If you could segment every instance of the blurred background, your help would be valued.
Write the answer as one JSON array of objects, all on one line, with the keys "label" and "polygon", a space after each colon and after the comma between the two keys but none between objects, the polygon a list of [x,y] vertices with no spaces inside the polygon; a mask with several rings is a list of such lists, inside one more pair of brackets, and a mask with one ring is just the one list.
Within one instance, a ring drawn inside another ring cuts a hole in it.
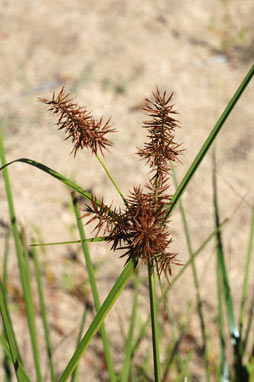
[{"label": "blurred background", "polygon": [[[177,131],[177,140],[185,150],[180,163],[175,170],[180,181],[222,112],[252,64],[254,57],[254,3],[250,0],[192,0],[127,1],[45,0],[0,0],[0,121],[4,138],[8,161],[22,157],[34,159],[73,179],[83,187],[117,206],[121,205],[121,201],[96,159],[88,151],[82,150],[73,159],[71,141],[63,142],[64,134],[54,126],[56,119],[36,100],[40,97],[49,98],[64,85],[80,105],[86,105],[96,118],[112,116],[112,121],[118,132],[112,135],[113,147],[104,160],[124,194],[133,187],[146,182],[148,170],[135,154],[136,148],[142,146],[146,135],[141,123],[146,118],[141,109],[145,98],[151,98],[156,86],[169,93],[174,92],[174,102],[182,128]],[[230,275],[234,284],[233,297],[238,300],[242,283],[241,274],[244,267],[241,256],[246,253],[253,191],[254,132],[253,127],[253,95],[254,85],[252,81],[216,140],[217,168],[221,219],[231,218],[225,230],[225,247]],[[70,245],[66,247],[51,247],[41,253],[56,357],[60,371],[72,355],[76,332],[76,323],[81,317],[84,301],[90,301],[91,297],[84,271],[83,257],[78,246]],[[78,239],[74,216],[71,210],[69,190],[52,178],[25,164],[15,164],[9,168],[18,220],[28,229],[27,235],[48,242]],[[193,248],[197,249],[214,229],[211,181],[212,180],[211,152],[200,167],[183,198],[193,242]],[[196,350],[191,366],[194,381],[203,381],[203,361],[198,349],[200,338],[199,324],[195,315],[188,313],[195,308],[192,276],[189,270],[172,291],[170,299],[178,323],[187,322],[187,335],[184,345],[189,349],[192,345]],[[215,347],[217,335],[212,326],[216,313],[216,292],[214,276],[214,243],[211,243],[197,260],[202,293]],[[91,245],[92,256],[96,267],[101,300],[105,297],[124,264],[106,245],[98,243]],[[123,335],[128,327],[132,285],[121,296],[106,324],[111,335],[116,365],[121,365],[121,350],[124,346]],[[24,347],[28,347],[28,336],[24,336],[26,324],[19,296],[20,287],[14,251],[9,260],[11,275],[9,292],[12,299],[17,335]],[[103,369],[100,342],[94,341],[81,363],[87,374],[87,382],[105,380],[101,371],[100,377],[95,373]],[[188,256],[179,210],[175,210],[170,226],[174,239],[173,248],[184,263]],[[3,244],[9,220],[3,178],[0,182],[0,239]],[[140,303],[140,315],[145,317],[148,313],[147,289],[145,285]],[[26,363],[33,367],[28,350]],[[175,189],[172,181],[171,193]],[[93,235],[88,229],[87,236]]]}]

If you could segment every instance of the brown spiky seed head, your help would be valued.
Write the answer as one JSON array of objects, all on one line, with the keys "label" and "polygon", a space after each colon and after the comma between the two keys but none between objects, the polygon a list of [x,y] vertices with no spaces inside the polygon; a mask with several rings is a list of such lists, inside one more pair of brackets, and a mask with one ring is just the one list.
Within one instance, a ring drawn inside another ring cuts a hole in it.
[{"label": "brown spiky seed head", "polygon": [[93,196],[91,205],[85,207],[85,214],[81,217],[91,217],[87,224],[95,220],[97,221],[95,228],[97,236],[102,229],[107,241],[112,245],[111,250],[123,250],[121,257],[127,257],[126,263],[131,259],[135,262],[149,263],[154,267],[158,267],[159,272],[171,273],[171,264],[181,264],[175,259],[176,253],[168,252],[168,248],[172,241],[167,227],[164,223],[165,211],[165,206],[169,201],[168,197],[160,195],[157,201],[155,201],[153,193],[144,193],[140,187],[135,187],[126,199],[126,203],[123,209],[113,210],[109,207],[105,205],[103,199],[99,203]]},{"label": "brown spiky seed head", "polygon": [[146,105],[143,109],[145,112],[151,119],[144,122],[143,127],[148,130],[148,142],[144,144],[144,147],[138,150],[137,154],[149,164],[151,171],[155,173],[154,177],[157,179],[157,184],[163,181],[164,177],[167,176],[168,172],[170,169],[170,161],[177,161],[179,155],[183,151],[178,149],[180,145],[174,142],[174,134],[176,128],[180,127],[179,121],[173,117],[178,113],[174,109],[174,105],[170,103],[173,97],[173,92],[168,98],[165,91],[162,95],[157,87],[155,92],[153,92],[154,100],[146,99]]},{"label": "brown spiky seed head", "polygon": [[95,120],[90,111],[88,111],[86,107],[82,107],[73,102],[73,98],[70,98],[70,94],[66,94],[63,86],[56,97],[54,92],[51,100],[39,98],[39,101],[48,105],[48,110],[58,115],[58,120],[56,124],[59,128],[64,130],[67,135],[66,139],[71,138],[74,145],[72,152],[76,155],[78,149],[89,148],[96,155],[99,149],[103,156],[103,149],[108,149],[109,146],[112,146],[112,142],[106,138],[106,134],[117,131],[110,125],[110,118],[104,123],[102,118],[98,121]]}]

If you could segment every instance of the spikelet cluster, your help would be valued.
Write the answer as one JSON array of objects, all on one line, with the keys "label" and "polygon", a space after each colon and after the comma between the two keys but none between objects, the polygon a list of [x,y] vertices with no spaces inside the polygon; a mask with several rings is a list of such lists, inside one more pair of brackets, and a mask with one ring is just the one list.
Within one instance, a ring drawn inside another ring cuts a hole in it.
[{"label": "spikelet cluster", "polygon": [[168,178],[168,176],[170,169],[170,161],[178,161],[179,154],[183,151],[178,149],[180,145],[174,142],[175,129],[180,127],[179,122],[173,117],[178,113],[174,109],[174,105],[169,103],[173,97],[173,92],[168,98],[165,91],[162,95],[158,89],[153,94],[155,100],[146,99],[146,106],[142,109],[151,119],[144,121],[143,127],[148,131],[147,139],[149,140],[145,143],[143,148],[138,149],[137,153],[143,160],[144,158],[150,167],[153,175],[150,181],[155,181],[157,185],[162,186]]},{"label": "spikelet cluster", "polygon": [[48,110],[59,116],[58,121],[55,125],[59,126],[59,130],[63,129],[67,135],[66,139],[71,138],[74,145],[72,152],[76,155],[78,149],[88,148],[91,149],[92,153],[97,154],[98,148],[103,156],[103,150],[108,148],[108,146],[112,146],[111,141],[106,138],[106,134],[117,131],[110,126],[110,119],[104,123],[102,118],[98,121],[95,120],[90,111],[88,111],[86,107],[80,107],[78,104],[73,102],[73,98],[69,98],[70,94],[66,94],[63,86],[62,88],[56,97],[54,92],[51,100],[39,98],[39,101],[44,103],[49,106]]}]

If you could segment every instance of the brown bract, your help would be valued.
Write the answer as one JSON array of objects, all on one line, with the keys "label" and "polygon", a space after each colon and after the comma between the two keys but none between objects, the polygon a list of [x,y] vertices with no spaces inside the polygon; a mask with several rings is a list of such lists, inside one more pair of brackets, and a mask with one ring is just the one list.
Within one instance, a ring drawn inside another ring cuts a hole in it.
[{"label": "brown bract", "polygon": [[102,154],[104,149],[108,149],[109,146],[112,146],[112,142],[105,138],[106,134],[117,131],[110,125],[110,118],[107,122],[103,123],[103,118],[96,122],[90,111],[88,111],[86,107],[80,107],[77,103],[73,103],[73,98],[68,97],[71,94],[65,94],[64,85],[56,97],[54,92],[51,100],[39,98],[39,101],[44,103],[50,107],[48,109],[59,116],[57,124],[60,129],[64,129],[67,135],[66,139],[71,138],[74,145],[72,152],[76,155],[78,149],[88,148],[92,149],[92,153],[97,154],[98,148]]}]

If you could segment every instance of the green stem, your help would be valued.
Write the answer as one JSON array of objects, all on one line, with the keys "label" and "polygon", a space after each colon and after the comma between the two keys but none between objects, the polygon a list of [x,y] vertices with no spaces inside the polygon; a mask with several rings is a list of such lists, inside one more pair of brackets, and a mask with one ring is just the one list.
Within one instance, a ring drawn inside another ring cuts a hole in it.
[{"label": "green stem", "polygon": [[102,160],[98,155],[97,153],[96,156],[98,160],[102,166],[109,178],[112,183],[121,197],[125,204],[127,203],[125,198],[118,186],[114,180],[106,166]]},{"label": "green stem", "polygon": [[157,312],[156,299],[155,292],[155,288],[154,271],[152,265],[148,262],[147,261],[148,273],[149,286],[150,306],[151,317],[152,337],[153,348],[154,370],[154,377],[155,382],[161,382],[160,369],[159,345],[158,336],[158,331]]},{"label": "green stem", "polygon": [[42,243],[34,243],[30,244],[31,247],[35,247],[40,246],[40,247],[47,246],[61,245],[72,244],[77,244],[87,242],[96,242],[105,241],[106,237],[101,237],[87,238],[83,240],[78,240],[64,241],[60,242]]},{"label": "green stem", "polygon": [[125,349],[125,356],[121,372],[121,382],[128,382],[129,380],[129,375],[131,371],[132,344],[134,333],[138,304],[139,284],[139,277],[138,273],[139,269],[138,266],[135,270],[134,275],[134,294],[133,298],[132,311],[130,319],[130,323],[129,327],[128,336],[126,340]]}]

